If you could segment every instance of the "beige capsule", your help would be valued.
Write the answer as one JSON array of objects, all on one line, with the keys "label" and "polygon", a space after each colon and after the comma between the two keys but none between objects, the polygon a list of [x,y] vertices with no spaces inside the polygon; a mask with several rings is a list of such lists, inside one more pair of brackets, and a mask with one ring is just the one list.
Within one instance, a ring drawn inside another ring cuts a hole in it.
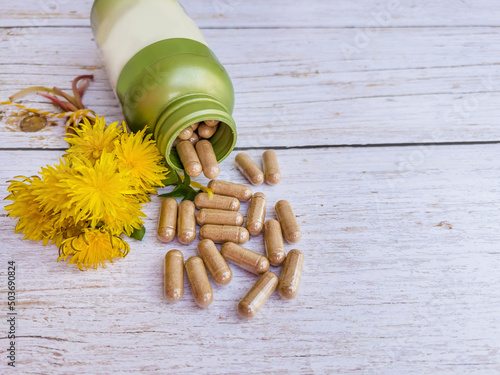
[{"label": "beige capsule", "polygon": [[173,147],[175,148],[182,140],[178,137],[177,137],[172,144],[172,148]]},{"label": "beige capsule", "polygon": [[225,225],[206,224],[201,227],[200,232],[200,239],[209,239],[217,243],[232,242],[240,244],[246,243],[249,239],[249,233],[244,227]]},{"label": "beige capsule", "polygon": [[181,140],[189,140],[191,137],[193,133],[193,130],[191,126],[189,126],[181,131],[178,136]]},{"label": "beige capsule", "polygon": [[292,243],[296,243],[300,241],[302,237],[301,231],[292,208],[289,202],[285,200],[281,200],[276,203],[275,208],[276,214],[281,225],[282,231],[287,242]]},{"label": "beige capsule", "polygon": [[212,290],[205,266],[202,259],[196,256],[193,256],[188,259],[185,264],[186,272],[192,291],[196,304],[201,307],[208,307],[212,303],[213,299],[213,294]]},{"label": "beige capsule", "polygon": [[296,249],[293,249],[288,253],[278,286],[278,291],[281,297],[288,299],[292,299],[296,297],[298,293],[300,285],[301,279],[304,260],[304,256],[302,252]]},{"label": "beige capsule", "polygon": [[189,141],[181,141],[176,147],[177,152],[186,173],[191,177],[196,177],[200,175],[202,171],[202,166],[195,149],[193,144]]},{"label": "beige capsule", "polygon": [[218,180],[213,180],[208,183],[208,187],[214,190],[214,193],[226,196],[234,197],[241,201],[248,201],[252,196],[252,189],[248,186],[241,184],[234,183],[226,181]]},{"label": "beige capsule", "polygon": [[172,241],[175,237],[176,233],[177,219],[177,213],[178,205],[176,200],[172,198],[167,198],[162,201],[158,229],[158,238],[163,242],[168,242]]},{"label": "beige capsule", "polygon": [[277,220],[271,219],[266,221],[264,226],[265,238],[265,245],[267,257],[271,265],[276,266],[280,266],[285,261],[286,255],[284,247],[284,242],[280,224]]},{"label": "beige capsule", "polygon": [[207,140],[201,140],[196,143],[196,150],[203,169],[203,174],[208,178],[212,179],[218,177],[220,171],[216,156],[212,144]]},{"label": "beige capsule", "polygon": [[214,242],[208,239],[204,239],[198,243],[198,250],[205,264],[215,283],[219,285],[228,285],[232,278],[232,272],[222,255],[217,248]]},{"label": "beige capsule", "polygon": [[264,193],[258,192],[253,195],[248,211],[246,227],[250,234],[257,235],[261,233],[263,229],[264,225],[266,212],[267,198]]},{"label": "beige capsule", "polygon": [[190,244],[195,240],[196,236],[195,206],[193,202],[188,200],[184,200],[179,204],[178,213],[178,219],[177,228],[178,232],[177,236],[179,241],[183,244]]},{"label": "beige capsule", "polygon": [[238,211],[240,207],[240,203],[238,199],[230,197],[214,194],[210,199],[207,193],[198,193],[195,198],[195,204],[198,209],[204,208],[208,208],[224,210],[229,211]]},{"label": "beige capsule", "polygon": [[209,126],[205,124],[200,124],[197,130],[200,137],[203,138],[207,139],[212,137],[216,132],[218,130],[218,126]]},{"label": "beige capsule", "polygon": [[204,123],[209,126],[212,127],[213,127],[219,124],[219,121],[217,120],[205,120]]},{"label": "beige capsule", "polygon": [[235,161],[239,169],[242,173],[248,180],[250,182],[254,185],[261,185],[264,181],[264,174],[254,161],[245,153],[240,153],[236,156]]},{"label": "beige capsule", "polygon": [[240,226],[243,224],[244,218],[242,214],[238,212],[234,211],[229,211],[213,209],[208,209],[204,208],[199,210],[196,216],[196,218],[198,225],[202,226],[206,224],[227,225],[236,226]]},{"label": "beige capsule", "polygon": [[178,250],[171,250],[165,255],[164,268],[164,284],[165,295],[167,299],[171,302],[175,302],[179,301],[182,297],[184,293],[184,267],[183,254]]},{"label": "beige capsule", "polygon": [[199,140],[199,137],[197,133],[193,133],[190,139],[188,140],[194,145],[196,145]]},{"label": "beige capsule", "polygon": [[193,132],[196,131],[199,125],[199,123],[195,123],[191,125],[191,129],[192,127]]},{"label": "beige capsule", "polygon": [[281,174],[277,157],[276,153],[272,150],[268,150],[263,153],[264,176],[267,184],[273,185],[278,184],[281,180]]},{"label": "beige capsule", "polygon": [[248,271],[258,275],[267,272],[269,269],[269,262],[267,258],[257,253],[243,247],[237,244],[231,242],[227,242],[222,245],[221,252],[224,258],[229,261]]},{"label": "beige capsule", "polygon": [[245,318],[253,318],[260,310],[275,290],[278,284],[278,278],[273,272],[267,272],[262,275],[238,304],[238,311],[241,316]]}]

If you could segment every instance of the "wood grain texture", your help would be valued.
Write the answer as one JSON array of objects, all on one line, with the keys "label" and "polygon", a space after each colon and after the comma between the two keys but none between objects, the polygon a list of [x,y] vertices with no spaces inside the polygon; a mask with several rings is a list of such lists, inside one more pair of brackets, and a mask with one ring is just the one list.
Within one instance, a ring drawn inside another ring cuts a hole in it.
[{"label": "wood grain texture", "polygon": [[[298,0],[291,3],[284,0],[267,1],[263,0],[255,0],[251,2],[240,0],[182,0],[180,2],[192,18],[203,28],[219,28],[248,27],[252,28],[275,27],[289,28],[306,27],[328,28],[335,27],[376,27],[389,25],[396,27],[429,26],[499,26],[500,10],[492,0],[477,0],[473,2],[454,0],[443,0],[438,2],[430,0],[382,0],[360,1],[316,1]],[[72,1],[66,0],[41,0],[34,2],[27,0],[19,0],[15,2],[5,2],[2,6],[3,11],[0,15],[0,27],[51,26],[87,26],[93,0]]]},{"label": "wood grain texture", "polygon": [[[304,234],[302,242],[286,249],[300,248],[306,256],[303,281],[297,300],[282,300],[276,292],[253,321],[244,321],[237,316],[236,305],[257,277],[232,265],[234,279],[227,287],[214,286],[215,301],[206,311],[196,307],[187,284],[185,297],[176,305],[168,305],[162,294],[162,258],[169,249],[180,248],[186,257],[196,254],[195,245],[162,244],[155,237],[159,206],[158,198],[146,206],[148,234],[143,242],[131,241],[132,250],[128,257],[97,272],[81,272],[65,263],[56,263],[57,248],[20,240],[20,235],[13,235],[14,221],[4,216],[0,217],[1,239],[0,265],[12,259],[18,263],[19,368],[28,373],[207,373],[301,373],[314,374],[337,373],[494,373],[500,371],[498,347],[500,306],[498,245],[499,237],[497,218],[498,182],[493,175],[500,146],[419,147],[374,149],[326,149],[278,151],[284,182],[274,187],[264,186],[253,189],[268,194],[267,217],[275,217],[271,206],[279,199],[288,198],[292,203]],[[53,151],[10,152],[0,152],[5,167],[0,171],[1,191],[6,187],[4,181],[17,174],[34,174],[41,164],[55,162],[61,153]],[[245,182],[231,160],[223,163],[224,178],[237,182]],[[263,237],[253,237],[246,247],[263,253]],[[249,151],[256,160],[262,151]]]},{"label": "wood grain texture", "polygon": [[[500,36],[497,28],[468,28],[465,33],[462,28],[419,28],[415,29],[387,29],[380,31],[364,49],[347,59],[341,45],[351,37],[352,30],[299,29],[295,30],[205,30],[206,37],[233,79],[236,91],[236,107],[234,115],[238,125],[239,138],[238,147],[277,147],[392,143],[483,141],[500,140],[496,118],[500,116],[496,98],[500,85],[500,75],[495,50],[484,46],[494,45]],[[8,52],[0,56],[0,98],[6,98],[23,88],[35,85],[57,86],[68,89],[72,78],[80,74],[93,73],[96,77],[84,101],[88,107],[116,121],[122,118],[118,104],[109,84],[89,28],[37,28],[33,37],[25,38],[24,29],[0,30],[0,48]],[[49,127],[38,133],[20,134],[17,119],[0,122],[0,132],[6,148],[64,148],[62,128]],[[45,100],[34,95],[26,98],[25,104],[51,109],[41,103]]]},{"label": "wood grain texture", "polygon": [[[276,148],[284,178],[280,185],[253,188],[268,195],[267,218],[274,218],[273,204],[280,199],[290,199],[304,235],[299,245],[286,245],[286,251],[297,247],[305,253],[304,277],[297,300],[282,300],[276,292],[252,322],[237,317],[236,305],[258,277],[233,266],[233,281],[226,287],[213,286],[215,298],[209,310],[196,307],[186,280],[186,294],[178,304],[168,304],[163,296],[162,258],[169,249],[180,248],[186,257],[196,255],[195,245],[161,244],[155,234],[161,200],[156,197],[145,207],[147,233],[143,242],[130,240],[131,254],[100,271],[83,273],[65,263],[57,263],[57,248],[28,241],[13,233],[15,223],[3,210],[8,201],[0,201],[0,294],[5,302],[7,261],[16,260],[18,299],[17,373],[38,374],[289,374],[496,374],[500,372],[500,326],[498,184],[498,145],[408,145],[414,143],[500,141],[498,95],[500,80],[498,52],[500,9],[493,0],[397,1],[300,1],[183,0],[185,6],[234,80],[237,104],[234,115],[238,125],[238,149],[249,148],[248,153],[257,160],[265,148]],[[43,85],[68,89],[74,76],[91,72],[96,78],[83,102],[112,121],[122,118],[92,37],[88,19],[92,0],[20,0],[0,3],[0,101],[26,86]],[[7,181],[15,176],[36,174],[44,164],[57,162],[66,145],[61,124],[31,134],[19,131],[23,112],[0,106],[0,199],[6,196]],[[234,154],[222,164],[221,179],[242,183],[246,182],[233,163]],[[45,109],[52,108],[41,98],[31,95],[22,103]],[[263,254],[265,244],[261,236],[252,238],[246,246]],[[0,324],[0,342],[6,351],[7,322]],[[0,373],[6,372],[5,357],[0,363]],[[385,147],[403,143],[407,147]],[[240,211],[246,214],[247,202]]]}]

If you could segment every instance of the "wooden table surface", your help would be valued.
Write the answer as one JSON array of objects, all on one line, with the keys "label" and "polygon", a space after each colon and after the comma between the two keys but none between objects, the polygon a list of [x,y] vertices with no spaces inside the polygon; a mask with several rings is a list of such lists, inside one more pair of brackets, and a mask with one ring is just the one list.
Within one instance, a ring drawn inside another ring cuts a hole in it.
[{"label": "wooden table surface", "polygon": [[[274,217],[272,206],[279,198],[291,200],[304,234],[298,246],[306,256],[301,292],[295,300],[287,301],[274,294],[257,317],[249,322],[238,317],[235,305],[257,278],[233,266],[234,281],[226,287],[214,286],[215,301],[207,310],[196,307],[187,284],[185,296],[178,304],[168,304],[162,295],[163,255],[172,248],[180,248],[186,257],[196,254],[196,247],[160,243],[155,236],[160,200],[156,197],[145,207],[147,234],[143,242],[130,240],[132,250],[126,258],[97,271],[80,272],[71,265],[57,261],[57,248],[23,240],[14,233],[15,221],[0,214],[0,317],[1,374],[216,374],[220,373],[319,374],[500,374],[500,187],[499,68],[500,8],[497,1],[421,0],[298,1],[186,0],[181,2],[199,26],[234,81],[237,102],[234,116],[240,133],[237,148],[257,159],[265,149],[277,150],[284,177],[281,185],[256,187],[269,197],[268,217]],[[0,6],[0,99],[5,99],[22,88],[35,85],[57,86],[68,90],[73,77],[91,72],[96,78],[85,99],[86,106],[114,121],[122,117],[104,70],[89,26],[90,0],[3,1]],[[19,123],[25,114],[0,107],[0,196],[6,196],[7,181],[15,176],[36,174],[44,164],[56,162],[66,147],[63,126],[48,126],[37,133],[22,132]],[[7,262],[13,260],[17,266],[17,369],[7,368]],[[222,178],[244,183],[234,164],[234,154],[222,164]],[[50,109],[43,99],[32,95],[22,103]],[[263,252],[263,237],[255,237],[247,247]]]}]

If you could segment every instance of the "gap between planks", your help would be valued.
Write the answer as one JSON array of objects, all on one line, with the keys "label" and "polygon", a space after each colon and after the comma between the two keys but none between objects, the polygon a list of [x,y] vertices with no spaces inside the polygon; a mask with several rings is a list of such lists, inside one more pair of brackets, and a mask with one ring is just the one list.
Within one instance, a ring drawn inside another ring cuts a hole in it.
[{"label": "gap between planks", "polygon": [[[500,140],[495,140],[493,141],[475,141],[453,142],[432,142],[410,143],[391,143],[369,144],[350,144],[328,145],[314,145],[292,146],[289,147],[285,146],[273,146],[251,147],[235,147],[233,151],[262,150],[270,149],[279,150],[308,149],[349,148],[372,148],[407,147],[434,146],[460,146],[481,145],[500,144]],[[3,151],[66,151],[66,148],[0,148],[0,152]]]}]

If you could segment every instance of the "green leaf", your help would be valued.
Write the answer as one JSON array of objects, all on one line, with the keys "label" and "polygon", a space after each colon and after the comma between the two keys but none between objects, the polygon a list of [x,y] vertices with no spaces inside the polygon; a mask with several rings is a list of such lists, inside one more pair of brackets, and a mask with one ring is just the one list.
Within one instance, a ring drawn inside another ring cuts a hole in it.
[{"label": "green leaf", "polygon": [[143,238],[146,232],[146,229],[144,225],[139,229],[135,228],[130,237],[140,241],[142,241]]},{"label": "green leaf", "polygon": [[172,170],[171,169],[169,174],[168,174],[166,179],[162,181],[162,182],[164,186],[168,186],[172,185],[177,184],[180,180],[179,176],[176,171]]},{"label": "green leaf", "polygon": [[194,200],[196,196],[199,192],[195,191],[192,187],[188,193],[187,193],[183,199],[183,201],[186,200],[194,201]]},{"label": "green leaf", "polygon": [[168,198],[166,197],[173,198],[181,198],[185,197],[188,192],[189,192],[189,188],[181,184],[179,184],[170,192],[159,195],[159,197],[161,197]]}]

